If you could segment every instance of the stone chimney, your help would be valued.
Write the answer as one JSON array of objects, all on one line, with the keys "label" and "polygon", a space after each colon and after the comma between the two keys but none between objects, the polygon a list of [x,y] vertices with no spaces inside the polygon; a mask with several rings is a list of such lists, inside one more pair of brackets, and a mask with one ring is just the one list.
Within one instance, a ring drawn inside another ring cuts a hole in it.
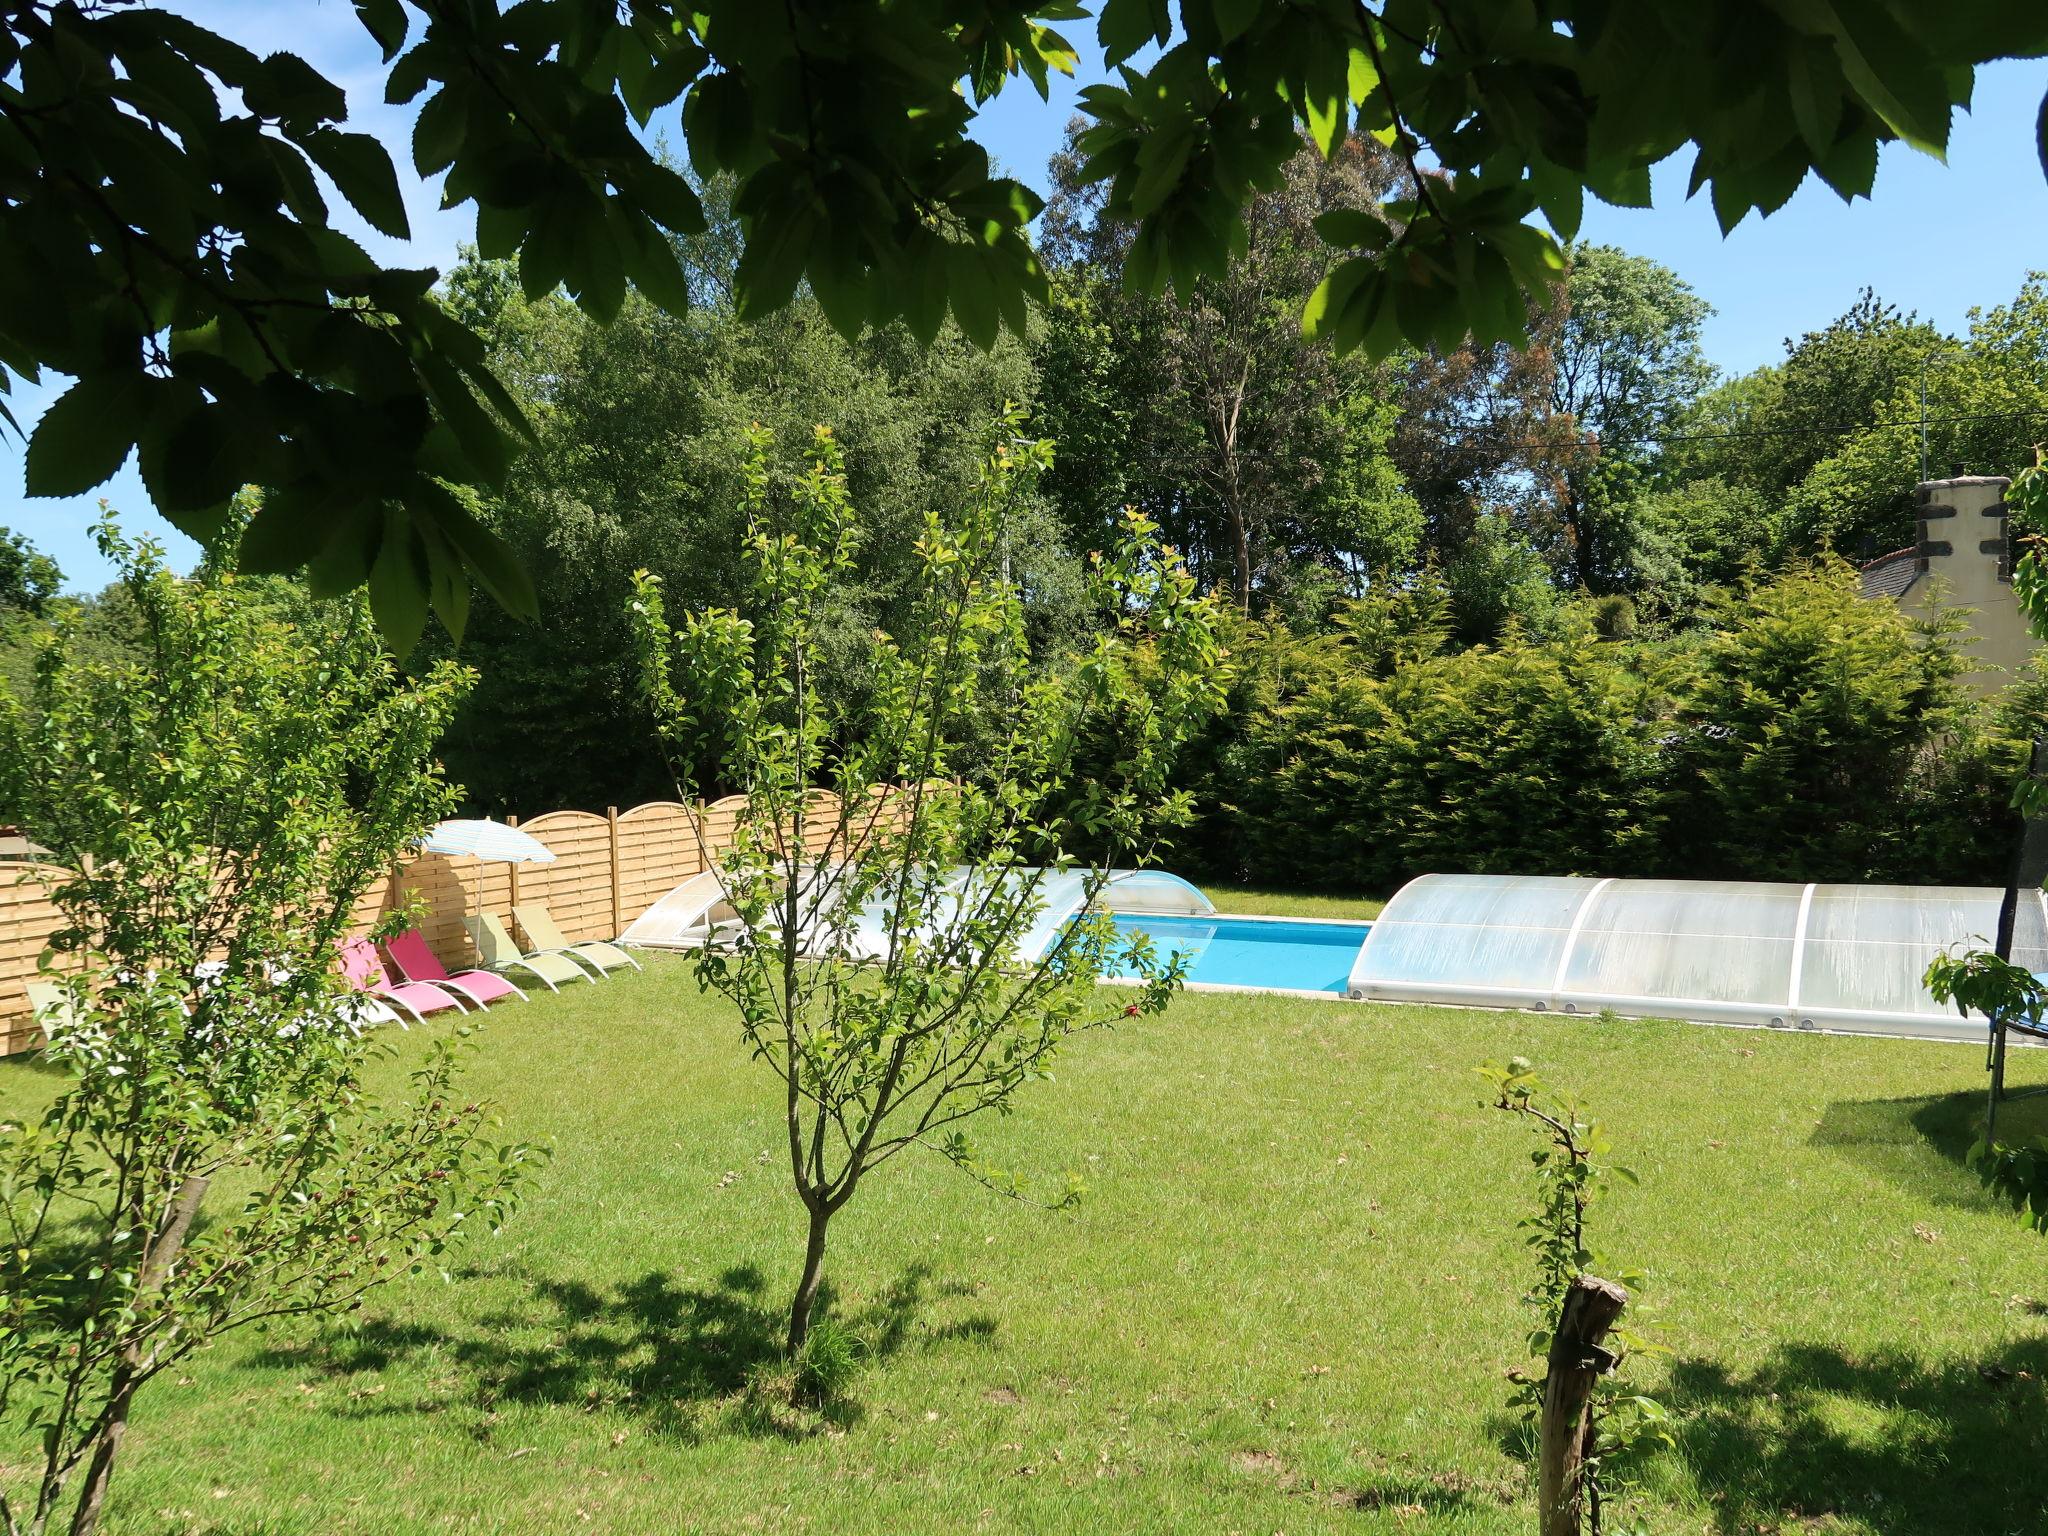
[{"label": "stone chimney", "polygon": [[1958,637],[1965,651],[1982,668],[1971,681],[1982,692],[1995,692],[2028,662],[2037,647],[2016,604],[2011,585],[2012,554],[2004,495],[2011,481],[2003,476],[1972,476],[1920,483],[1917,489],[1918,545],[1865,567],[1865,593],[1894,596],[1908,609],[1924,608],[1937,584],[1945,607],[1972,609],[1968,632]]}]

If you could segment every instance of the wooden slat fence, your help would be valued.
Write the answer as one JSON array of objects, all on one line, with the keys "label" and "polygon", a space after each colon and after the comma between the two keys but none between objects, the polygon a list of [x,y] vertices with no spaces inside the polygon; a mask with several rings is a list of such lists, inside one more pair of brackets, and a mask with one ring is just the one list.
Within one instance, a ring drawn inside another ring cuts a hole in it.
[{"label": "wooden slat fence", "polygon": [[[434,855],[415,856],[364,895],[356,910],[358,928],[366,932],[389,912],[417,898],[424,910],[420,925],[429,945],[452,970],[475,963],[477,956],[462,919],[484,909],[510,922],[515,903],[543,902],[571,939],[611,938],[679,882],[699,872],[730,841],[742,800],[731,797],[696,808],[677,802],[652,802],[601,816],[577,811],[551,812],[526,821],[507,818],[556,854],[555,863],[514,866]],[[0,862],[0,1055],[28,1048],[35,1037],[24,985],[38,975],[38,959],[62,919],[47,895],[48,866]],[[836,797],[821,791],[806,809],[805,845],[813,854],[829,850],[838,821]],[[886,792],[865,815],[884,815]],[[848,818],[858,836],[863,813]]]}]

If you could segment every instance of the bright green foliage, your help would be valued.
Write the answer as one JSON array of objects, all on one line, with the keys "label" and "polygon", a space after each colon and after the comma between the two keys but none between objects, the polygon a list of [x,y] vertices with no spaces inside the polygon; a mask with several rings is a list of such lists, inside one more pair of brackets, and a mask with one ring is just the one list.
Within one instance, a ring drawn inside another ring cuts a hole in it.
[{"label": "bright green foliage", "polygon": [[0,526],[0,621],[16,611],[38,616],[62,587],[62,573],[55,561],[38,551],[21,535]]},{"label": "bright green foliage", "polygon": [[1714,587],[1730,587],[1760,577],[1780,548],[1781,534],[1774,507],[1754,491],[1715,476],[1684,479],[1645,491],[1631,507],[1630,548],[1631,584],[1638,607],[1662,617],[1684,620],[1703,619],[1701,601]]},{"label": "bright green foliage", "polygon": [[2048,544],[2048,473],[2039,462],[2039,450],[2035,451],[2037,460],[2014,477],[2005,495],[2014,546],[2013,587],[2017,602],[2035,637],[2048,636],[2048,560],[2044,560],[2044,544]]},{"label": "bright green foliage", "polygon": [[1505,515],[1489,511],[1474,519],[1465,538],[1443,567],[1442,576],[1453,635],[1467,645],[1495,644],[1517,630],[1524,636],[1546,637],[1556,631],[1560,614],[1560,596],[1541,553],[1518,535]]},{"label": "bright green foliage", "polygon": [[2005,868],[2016,824],[2007,802],[2031,736],[2048,729],[2048,696],[2030,672],[1989,705],[1966,690],[1954,616],[1923,622],[1859,597],[1854,572],[1834,561],[1737,588],[1708,605],[1703,632],[1672,637],[1640,624],[1631,609],[1563,604],[1546,636],[1514,630],[1496,646],[1450,651],[1449,595],[1429,581],[1352,607],[1337,634],[1304,639],[1250,628],[1231,642],[1239,662],[1230,718],[1206,734],[1191,775],[1199,809],[1189,862],[1228,877],[1385,893],[1426,870],[1810,880],[1994,881]]},{"label": "bright green foliage", "polygon": [[1295,698],[1252,727],[1258,762],[1237,801],[1253,820],[1245,871],[1254,880],[1304,880],[1343,888],[1388,890],[1410,875],[1435,868],[1511,873],[1612,870],[1642,859],[1660,836],[1655,804],[1658,755],[1643,720],[1659,701],[1624,665],[1586,638],[1554,646],[1515,637],[1498,647],[1420,658],[1377,680],[1336,649],[1323,652],[1330,664]]},{"label": "bright green foliage", "polygon": [[[1713,477],[1758,496],[1776,523],[1784,503],[1819,466],[1871,427],[1904,391],[1916,392],[1923,366],[1954,345],[1938,328],[1881,300],[1867,288],[1840,318],[1787,344],[1784,361],[1727,382],[1704,395],[1681,428],[1688,440],[1672,445],[1663,458],[1672,479],[1687,483]],[[1866,537],[1889,549],[1910,538],[1909,484],[1902,457],[1890,465],[1891,477],[1866,492],[1867,510],[1834,527],[1803,520],[1773,533],[1792,550],[1811,553],[1832,543],[1847,555],[1858,555]],[[1927,371],[1935,416],[1948,416],[1943,363]]]},{"label": "bright green foliage", "polygon": [[74,1017],[51,1022],[43,1062],[64,1084],[39,1120],[0,1128],[0,1425],[10,1438],[0,1509],[9,1534],[94,1528],[136,1392],[225,1331],[262,1319],[346,1310],[371,1286],[427,1262],[466,1227],[495,1224],[516,1191],[526,1154],[487,1142],[482,1106],[461,1101],[455,1052],[438,1044],[396,1099],[365,1092],[368,1059],[335,958],[357,901],[453,799],[431,756],[466,676],[450,664],[409,683],[396,676],[360,600],[292,614],[229,575],[180,582],[149,545],[131,549],[108,524],[99,534],[139,618],[140,651],[99,657],[75,649],[62,621],[44,646],[31,699],[0,692],[0,804],[67,869],[51,891],[64,920],[49,953]]},{"label": "bright green foliage", "polygon": [[1920,388],[1924,374],[1927,396],[1927,473],[1935,479],[1968,474],[2007,474],[2028,462],[2048,416],[2048,274],[2035,273],[2009,304],[1971,312],[1968,337],[1943,347],[1930,346],[1923,327],[1893,335],[1891,369],[1898,382],[1866,417],[1845,423],[1860,429],[1840,437],[1832,452],[1813,466],[1787,499],[1786,533],[1799,549],[1833,548],[1850,555],[1894,549],[1914,541],[1912,490],[1921,476]]},{"label": "bright green foliage", "polygon": [[[1527,1340],[1531,1361],[1546,1361],[1568,1290],[1580,1276],[1594,1272],[1628,1289],[1631,1305],[1639,1305],[1645,1278],[1635,1270],[1616,1270],[1590,1247],[1585,1216],[1614,1179],[1634,1186],[1638,1181],[1634,1170],[1610,1161],[1611,1139],[1574,1096],[1550,1089],[1527,1058],[1515,1057],[1504,1067],[1491,1061],[1478,1070],[1495,1090],[1494,1108],[1527,1119],[1544,1143],[1529,1154],[1536,1173],[1537,1210],[1517,1223],[1536,1259],[1536,1281],[1523,1299],[1536,1318]],[[1615,1361],[1598,1376],[1591,1406],[1592,1426],[1586,1473],[1594,1533],[1602,1530],[1601,1506],[1630,1488],[1631,1462],[1653,1448],[1674,1446],[1670,1412],[1655,1399],[1626,1389],[1619,1375],[1633,1355],[1670,1353],[1642,1331],[1638,1318],[1626,1315],[1607,1335]],[[1545,1391],[1541,1370],[1521,1376],[1513,1399],[1532,1442]]]},{"label": "bright green foliage", "polygon": [[[1084,650],[1049,669],[1033,664],[1020,590],[1001,570],[1005,522],[1050,460],[1050,444],[1017,441],[1014,416],[960,507],[927,512],[915,549],[923,573],[901,630],[873,632],[871,685],[855,699],[825,695],[816,684],[832,583],[851,568],[858,519],[833,436],[819,429],[810,471],[786,486],[774,475],[767,432],[755,431],[746,472],[745,604],[693,614],[671,631],[657,580],[642,573],[633,605],[647,697],[685,798],[698,788],[701,756],[746,799],[717,863],[740,929],[698,951],[698,976],[735,1006],[747,1045],[781,1078],[790,1170],[810,1223],[805,1268],[789,1317],[788,1354],[803,1350],[822,1270],[828,1225],[872,1170],[912,1147],[934,1152],[1013,1194],[1016,1177],[985,1165],[965,1133],[969,1119],[1007,1110],[1075,1034],[1166,1007],[1180,976],[1140,939],[1131,953],[1147,980],[1123,995],[1096,988],[1117,944],[1106,918],[1083,921],[1053,936],[1036,955],[1018,949],[1048,900],[1045,874],[1084,843],[1114,864],[1144,863],[1188,801],[1167,785],[1178,744],[1218,705],[1228,676],[1208,601],[1140,516],[1091,572],[1090,601],[1105,623]],[[1084,742],[1116,741],[1114,757],[1076,769]],[[1092,899],[1106,873],[1087,867],[1083,886]],[[822,812],[811,797],[822,787],[837,796]]]},{"label": "bright green foliage", "polygon": [[1612,592],[1636,584],[1638,501],[1643,474],[1660,459],[1658,439],[1670,430],[1714,375],[1700,347],[1701,327],[1713,311],[1675,272],[1655,262],[1609,246],[1573,248],[1563,317],[1551,342],[1550,409],[1567,420],[1579,438],[1578,451],[1566,457],[1554,482],[1555,515],[1565,548],[1560,563],[1576,585],[1593,592]]},{"label": "bright green foliage", "polygon": [[[771,428],[794,461],[817,421],[830,421],[862,516],[852,565],[832,584],[822,642],[820,687],[834,695],[864,687],[872,628],[901,623],[917,571],[914,548],[926,507],[971,483],[988,433],[1010,400],[1029,399],[1034,383],[1022,346],[1006,339],[984,353],[949,327],[926,349],[897,325],[850,342],[837,335],[808,298],[758,322],[739,322],[723,294],[733,274],[725,243],[739,234],[707,193],[713,230],[685,246],[689,273],[707,297],[688,317],[673,317],[633,294],[610,326],[600,326],[556,296],[526,302],[507,262],[466,261],[455,273],[462,308],[486,337],[494,365],[534,421],[537,440],[486,505],[489,523],[525,553],[543,621],[521,625],[488,608],[477,613],[459,654],[482,674],[450,731],[445,757],[473,801],[499,814],[568,805],[595,810],[667,794],[672,787],[639,708],[627,605],[636,568],[660,575],[670,602],[692,608],[732,606],[741,596],[747,432],[754,422]],[[1076,631],[1082,574],[1042,509],[1018,507],[1005,532],[1014,576],[1026,587],[1027,619],[1037,646]]]},{"label": "bright green foliage", "polygon": [[1077,543],[1088,548],[1114,536],[1123,508],[1134,505],[1152,517],[1206,585],[1229,587],[1241,609],[1277,609],[1300,622],[1321,622],[1334,599],[1398,572],[1412,560],[1422,518],[1387,454],[1397,412],[1395,369],[1342,357],[1301,334],[1297,313],[1329,265],[1314,223],[1329,208],[1374,203],[1392,187],[1398,168],[1378,145],[1349,143],[1328,161],[1306,145],[1288,162],[1278,187],[1256,195],[1248,214],[1258,234],[1219,274],[1202,277],[1188,294],[1148,294],[1124,281],[1135,253],[1133,226],[1103,214],[1071,144],[1052,164],[1055,192],[1044,222],[1056,294],[1039,347],[1039,420],[1062,449],[1047,485]]},{"label": "bright green foliage", "polygon": [[1683,706],[1684,736],[1676,748],[1686,852],[1678,856],[1701,874],[1742,875],[1766,866],[1803,880],[1859,880],[1938,868],[1937,838],[1958,832],[1954,818],[1972,807],[1952,805],[1931,748],[1975,734],[1974,705],[1962,682],[1969,664],[1951,643],[1960,619],[1921,620],[1861,597],[1854,571],[1830,560],[1723,601],[1721,622],[1705,646]]}]

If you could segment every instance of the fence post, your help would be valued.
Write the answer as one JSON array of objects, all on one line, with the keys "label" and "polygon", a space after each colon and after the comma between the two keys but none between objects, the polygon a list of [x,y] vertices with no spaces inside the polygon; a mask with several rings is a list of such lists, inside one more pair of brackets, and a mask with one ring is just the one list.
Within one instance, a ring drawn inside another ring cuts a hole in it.
[{"label": "fence post", "polygon": [[[508,864],[509,899],[508,907],[517,905],[520,900],[519,877],[519,865],[516,861]],[[511,828],[517,828],[519,820],[516,814],[507,814],[505,825]],[[508,922],[511,920],[508,912]]]},{"label": "fence post", "polygon": [[616,805],[607,807],[611,907],[611,927],[609,937],[615,940],[623,930],[622,915],[622,897],[620,883],[620,860],[618,810]]}]

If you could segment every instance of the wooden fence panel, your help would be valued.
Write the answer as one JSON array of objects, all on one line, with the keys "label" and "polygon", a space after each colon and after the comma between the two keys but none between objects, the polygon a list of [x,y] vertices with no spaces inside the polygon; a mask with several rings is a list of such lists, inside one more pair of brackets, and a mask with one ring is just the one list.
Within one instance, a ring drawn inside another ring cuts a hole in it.
[{"label": "wooden fence panel", "polygon": [[620,927],[630,924],[668,891],[705,867],[699,846],[695,812],[678,802],[651,802],[620,813],[618,818]]},{"label": "wooden fence panel", "polygon": [[39,959],[51,935],[63,922],[62,913],[50,899],[41,875],[52,872],[36,864],[0,863],[0,1055],[26,1049],[34,1042],[36,1032],[27,998],[26,984],[39,976]]},{"label": "wooden fence panel", "polygon": [[556,855],[555,863],[521,865],[517,871],[521,903],[544,904],[562,931],[573,940],[616,938],[612,923],[610,828],[606,817],[581,812],[555,812],[521,824],[519,828],[543,843]]},{"label": "wooden fence panel", "polygon": [[[545,902],[561,928],[573,939],[612,938],[668,891],[705,868],[730,845],[744,798],[733,796],[698,808],[675,802],[650,802],[607,817],[581,812],[551,812],[519,825],[557,855],[553,864],[516,866],[435,855],[412,856],[364,893],[354,912],[355,932],[368,933],[390,913],[417,900],[419,925],[429,945],[451,970],[475,965],[478,958],[463,919],[488,910],[509,922],[515,901]],[[0,1055],[27,1048],[35,1036],[24,986],[37,975],[38,959],[61,918],[34,866],[0,863]],[[838,803],[829,792],[814,793],[806,809],[804,843],[813,856],[833,850],[839,827]],[[867,817],[895,824],[909,807],[906,797],[878,790],[869,806],[848,817],[849,835],[858,840]]]}]

